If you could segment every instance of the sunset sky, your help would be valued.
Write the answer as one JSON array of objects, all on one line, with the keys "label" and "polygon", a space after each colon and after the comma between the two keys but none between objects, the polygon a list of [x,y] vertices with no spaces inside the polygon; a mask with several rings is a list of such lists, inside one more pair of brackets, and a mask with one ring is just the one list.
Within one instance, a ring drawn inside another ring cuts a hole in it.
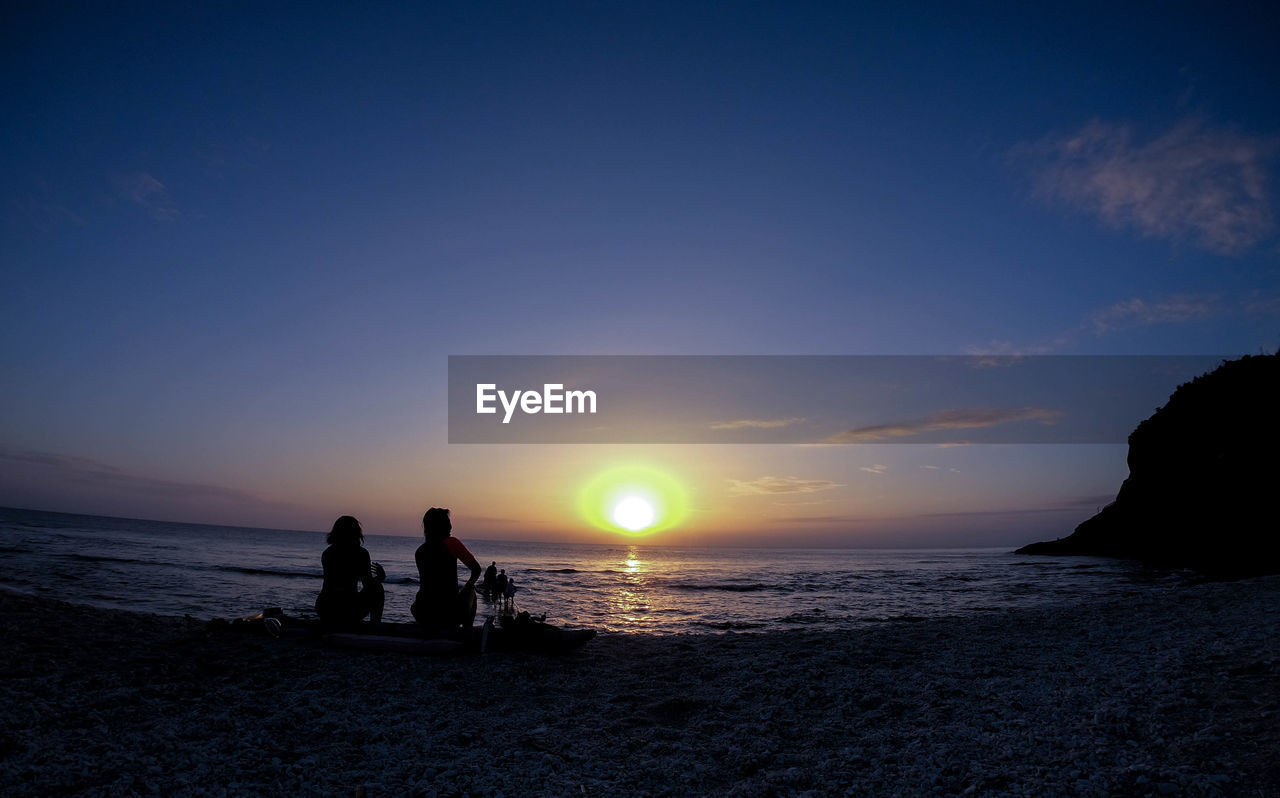
[{"label": "sunset sky", "polygon": [[1124,445],[449,445],[446,408],[448,355],[619,354],[1243,354],[1280,348],[1280,244],[1273,205],[1280,143],[1280,17],[1271,4],[1021,7],[933,4],[865,10],[854,4],[768,3],[405,3],[389,9],[360,4],[5,4],[0,26],[4,120],[0,125],[0,505],[206,523],[321,530],[340,514],[358,515],[369,532],[416,535],[426,506],[450,506],[460,537],[611,540],[578,511],[580,489],[609,468],[641,465],[672,476],[688,495],[684,521],[653,536],[655,542],[821,545],[1007,545],[1063,535],[1111,498],[1126,474]]}]

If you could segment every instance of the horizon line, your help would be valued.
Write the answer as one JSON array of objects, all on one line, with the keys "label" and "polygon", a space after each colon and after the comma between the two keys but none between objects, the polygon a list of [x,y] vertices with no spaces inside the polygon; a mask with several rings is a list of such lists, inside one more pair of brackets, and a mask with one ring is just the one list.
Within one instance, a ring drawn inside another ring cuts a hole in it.
[{"label": "horizon line", "polygon": [[[760,543],[744,544],[725,543],[713,544],[647,543],[642,540],[621,538],[616,542],[562,541],[477,537],[470,537],[467,539],[487,543],[509,543],[543,545],[572,545],[602,547],[635,546],[702,549],[785,549],[818,551],[831,550],[915,551],[982,550],[1009,549],[1011,553],[1014,546],[986,546],[966,545],[944,546],[826,545],[769,545]],[[217,524],[149,518],[143,518],[31,508],[0,506],[0,512],[8,511],[27,512],[161,524],[171,524],[218,529],[231,529],[325,535],[325,531],[241,525]],[[416,534],[381,533],[369,532],[366,537],[416,538]]]}]

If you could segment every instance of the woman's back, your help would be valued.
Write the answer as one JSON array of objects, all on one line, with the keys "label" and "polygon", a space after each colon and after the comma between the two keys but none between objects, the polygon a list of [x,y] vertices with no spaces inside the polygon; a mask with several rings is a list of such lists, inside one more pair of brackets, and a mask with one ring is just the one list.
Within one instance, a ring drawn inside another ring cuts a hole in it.
[{"label": "woman's back", "polygon": [[457,591],[457,557],[447,544],[448,540],[457,540],[452,538],[444,538],[435,540],[428,540],[419,546],[415,553],[415,559],[419,574],[421,593],[433,597],[453,597]]},{"label": "woman's back", "polygon": [[328,546],[322,555],[322,564],[324,576],[322,592],[331,592],[354,593],[358,591],[360,582],[368,578],[371,565],[369,552],[357,543],[337,543]]}]

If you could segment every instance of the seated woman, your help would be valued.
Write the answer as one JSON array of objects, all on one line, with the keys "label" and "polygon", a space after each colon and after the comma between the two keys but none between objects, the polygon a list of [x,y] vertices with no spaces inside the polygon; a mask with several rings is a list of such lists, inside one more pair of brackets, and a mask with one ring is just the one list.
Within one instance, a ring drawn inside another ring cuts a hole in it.
[{"label": "seated woman", "polygon": [[[462,542],[451,536],[451,523],[448,509],[431,508],[423,516],[424,543],[420,545],[415,554],[420,583],[418,594],[410,609],[414,617],[429,635],[449,635],[462,626],[471,627],[476,613],[476,597],[474,586],[481,572],[478,563]],[[461,589],[457,582],[457,560],[461,560],[470,568],[470,578]]]},{"label": "seated woman", "polygon": [[339,627],[353,625],[367,616],[375,623],[381,620],[385,596],[382,584],[385,579],[385,572],[380,564],[371,563],[369,553],[363,547],[363,532],[358,520],[351,516],[341,516],[334,524],[327,538],[328,546],[322,556],[324,579],[321,591],[315,603],[315,610],[321,621],[327,625]]}]

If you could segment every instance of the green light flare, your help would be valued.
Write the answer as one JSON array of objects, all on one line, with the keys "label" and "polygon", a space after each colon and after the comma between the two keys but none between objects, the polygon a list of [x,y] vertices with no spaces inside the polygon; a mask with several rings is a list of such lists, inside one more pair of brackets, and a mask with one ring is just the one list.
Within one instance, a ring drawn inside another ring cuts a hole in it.
[{"label": "green light flare", "polygon": [[[655,467],[642,464],[627,464],[612,467],[591,477],[582,488],[578,497],[578,509],[582,518],[597,528],[629,537],[643,537],[675,527],[688,516],[688,497],[683,487],[675,477]],[[652,523],[640,529],[629,529],[615,522],[614,512],[619,503],[632,498],[646,502],[654,510]]]}]

